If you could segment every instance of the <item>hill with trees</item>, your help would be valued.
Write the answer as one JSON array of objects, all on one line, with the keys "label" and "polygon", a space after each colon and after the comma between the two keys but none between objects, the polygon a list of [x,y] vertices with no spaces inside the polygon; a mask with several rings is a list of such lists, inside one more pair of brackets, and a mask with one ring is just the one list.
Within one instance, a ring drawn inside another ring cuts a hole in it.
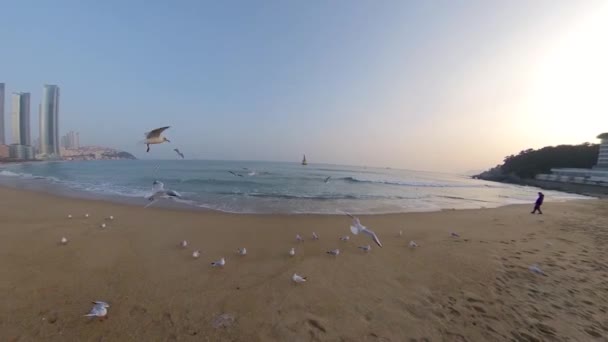
[{"label": "hill with trees", "polygon": [[545,173],[549,173],[552,168],[591,168],[597,163],[599,148],[598,144],[583,143],[579,145],[562,145],[545,147],[537,150],[531,149],[524,150],[515,155],[505,156],[504,163],[473,177],[476,178],[493,181],[518,183],[523,179],[532,179],[538,174]]}]

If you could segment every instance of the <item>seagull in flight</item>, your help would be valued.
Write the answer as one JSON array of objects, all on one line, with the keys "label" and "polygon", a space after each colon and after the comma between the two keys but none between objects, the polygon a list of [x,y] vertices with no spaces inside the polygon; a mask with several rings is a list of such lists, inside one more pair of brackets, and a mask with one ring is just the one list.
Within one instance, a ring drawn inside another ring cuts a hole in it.
[{"label": "seagull in flight", "polygon": [[157,201],[161,199],[178,199],[182,197],[177,191],[171,190],[165,190],[163,183],[159,181],[153,181],[153,191],[152,195],[148,197],[148,201],[152,201],[144,207],[146,208],[151,205]]},{"label": "seagull in flight", "polygon": [[98,317],[102,318],[106,316],[108,310],[106,309],[110,307],[111,306],[107,303],[102,301],[93,301],[94,306],[92,308],[88,314],[84,315],[86,317]]},{"label": "seagull in flight", "polygon": [[382,245],[379,239],[375,233],[371,230],[361,224],[359,219],[347,213],[347,215],[353,219],[353,220],[352,224],[350,228],[351,231],[354,235],[358,235],[359,233],[363,233],[367,235],[372,238],[372,239],[378,246],[382,247]]},{"label": "seagull in flight", "polygon": [[227,171],[230,173],[235,176],[239,177],[243,177],[243,175],[241,174],[236,173],[232,171]]},{"label": "seagull in flight", "polygon": [[165,127],[158,128],[148,132],[144,133],[145,137],[144,143],[146,144],[147,148],[146,152],[150,152],[150,145],[153,144],[160,144],[165,142],[171,142],[166,137],[162,136],[163,131],[171,127],[167,126]]},{"label": "seagull in flight", "polygon": [[328,176],[324,181],[324,183],[329,183],[329,182],[331,178],[331,176]]},{"label": "seagull in flight", "polygon": [[183,153],[181,153],[179,149],[177,149],[177,148],[173,150],[183,159],[185,158]]}]

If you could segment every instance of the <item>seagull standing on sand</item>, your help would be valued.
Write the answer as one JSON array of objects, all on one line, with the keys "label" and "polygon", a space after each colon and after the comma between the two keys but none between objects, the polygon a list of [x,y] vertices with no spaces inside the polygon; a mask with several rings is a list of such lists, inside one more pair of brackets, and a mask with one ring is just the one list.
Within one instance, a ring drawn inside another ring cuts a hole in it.
[{"label": "seagull standing on sand", "polygon": [[247,252],[246,248],[242,247],[244,248],[239,248],[237,249],[237,253],[242,256],[244,256],[248,253]]},{"label": "seagull standing on sand", "polygon": [[226,263],[225,258],[222,257],[220,260],[212,262],[211,265],[213,267],[223,267]]},{"label": "seagull standing on sand", "polygon": [[195,250],[192,254],[192,257],[196,259],[197,257],[198,259],[200,255],[200,251],[199,250]]},{"label": "seagull standing on sand", "polygon": [[409,247],[414,248],[418,247],[419,246],[416,242],[412,240],[412,241],[409,242]]},{"label": "seagull standing on sand", "polygon": [[338,249],[335,249],[331,250],[326,252],[326,253],[334,256],[338,256],[340,254],[340,250]]},{"label": "seagull standing on sand", "polygon": [[106,316],[108,311],[107,309],[111,306],[107,303],[102,301],[93,301],[94,305],[88,314],[84,315],[86,317],[97,317],[102,318]]},{"label": "seagull standing on sand", "polygon": [[294,273],[292,277],[292,280],[296,283],[302,283],[307,281],[306,277],[301,276],[295,273]]},{"label": "seagull standing on sand", "polygon": [[312,235],[312,239],[315,240],[319,240],[319,237],[316,232],[313,232]]},{"label": "seagull standing on sand", "polygon": [[371,237],[373,240],[378,246],[382,247],[382,245],[379,239],[375,233],[366,227],[361,224],[359,219],[349,214],[346,214],[353,219],[353,220],[352,224],[350,228],[351,232],[355,235],[358,235],[359,233],[363,233]]},{"label": "seagull standing on sand", "polygon": [[145,206],[146,208],[151,205],[157,201],[161,199],[177,199],[181,198],[181,194],[176,191],[172,190],[165,190],[163,182],[157,181],[153,181],[153,193],[147,199],[152,202]]},{"label": "seagull standing on sand", "polygon": [[451,231],[450,236],[454,238],[459,238],[460,236],[460,235],[454,232],[452,232]]},{"label": "seagull standing on sand", "polygon": [[185,158],[183,153],[180,152],[179,149],[177,149],[177,148],[173,150],[183,159]]},{"label": "seagull standing on sand", "polygon": [[150,145],[153,144],[160,144],[165,142],[171,142],[166,137],[162,136],[162,132],[169,128],[171,126],[168,126],[164,127],[158,128],[144,134],[146,138],[144,141],[147,147],[146,153],[150,151]]},{"label": "seagull standing on sand", "polygon": [[304,240],[298,233],[296,236],[296,241],[299,242],[303,242]]},{"label": "seagull standing on sand", "polygon": [[349,241],[350,237],[351,236],[345,235],[347,236],[343,236],[339,238],[340,240],[345,242]]},{"label": "seagull standing on sand", "polygon": [[295,248],[292,247],[289,252],[290,257],[291,256],[295,256],[296,252],[295,253]]},{"label": "seagull standing on sand", "polygon": [[186,240],[182,240],[184,241],[181,241],[179,245],[180,245],[181,248],[186,248],[188,245],[188,241]]},{"label": "seagull standing on sand", "polygon": [[371,251],[371,245],[367,245],[363,246],[359,246],[358,248],[364,250],[362,251],[367,252]]},{"label": "seagull standing on sand", "polygon": [[66,245],[68,243],[68,239],[66,237],[62,237],[60,240],[60,242],[62,245]]},{"label": "seagull standing on sand", "polygon": [[70,213],[68,216],[68,219],[71,219],[72,217],[72,216]]}]

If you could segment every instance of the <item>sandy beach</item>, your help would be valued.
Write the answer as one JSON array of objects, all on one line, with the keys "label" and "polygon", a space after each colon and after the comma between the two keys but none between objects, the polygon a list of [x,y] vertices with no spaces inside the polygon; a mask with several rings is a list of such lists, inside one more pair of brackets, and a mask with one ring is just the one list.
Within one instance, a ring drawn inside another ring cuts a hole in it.
[{"label": "sandy beach", "polygon": [[[337,238],[349,233],[350,220],[345,216],[299,215],[242,215],[140,207],[60,197],[0,187],[0,341],[512,341],[607,341],[608,329],[608,200],[595,200],[545,204],[544,215],[530,215],[530,206],[515,205],[493,209],[465,210],[389,215],[361,216],[362,223],[376,231],[385,246],[364,254],[357,246],[370,244],[368,237],[354,236],[346,243]],[[109,317],[102,321],[84,317],[94,299],[110,302]],[[291,282],[293,272],[309,277],[304,285]],[[209,263],[225,256],[227,263],[223,269],[212,268]],[[527,268],[536,262],[547,275],[532,274]],[[324,252],[337,247],[343,252],[336,258]],[[249,255],[238,256],[235,249],[246,246]],[[202,257],[193,260],[191,252],[200,248]],[[177,247],[180,240],[189,240],[187,249]],[[300,244],[294,240],[298,232],[306,239]],[[70,239],[67,245],[58,244],[62,235]],[[409,240],[417,241],[419,248],[408,248]],[[312,231],[319,233],[320,241],[311,240]],[[296,247],[296,257],[288,256],[289,248]],[[450,232],[458,232],[460,238],[450,238]]]}]

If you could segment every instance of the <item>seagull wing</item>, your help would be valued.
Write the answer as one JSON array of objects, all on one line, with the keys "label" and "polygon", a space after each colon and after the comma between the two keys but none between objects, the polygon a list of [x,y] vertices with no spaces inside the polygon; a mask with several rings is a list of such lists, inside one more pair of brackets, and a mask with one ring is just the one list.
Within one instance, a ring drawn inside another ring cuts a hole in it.
[{"label": "seagull wing", "polygon": [[182,196],[178,192],[173,190],[170,190],[166,192],[166,195],[173,198],[181,198]]},{"label": "seagull wing", "polygon": [[148,139],[160,136],[164,130],[165,130],[171,127],[169,126],[165,126],[167,127],[163,127],[155,129],[149,132],[145,133],[146,138]]},{"label": "seagull wing", "polygon": [[143,207],[146,208],[152,205],[158,201],[157,199],[153,199],[150,203]]},{"label": "seagull wing", "polygon": [[360,231],[366,234],[371,237],[376,244],[380,247],[382,247],[382,245],[379,239],[376,234],[372,231],[366,228],[365,228]]}]

